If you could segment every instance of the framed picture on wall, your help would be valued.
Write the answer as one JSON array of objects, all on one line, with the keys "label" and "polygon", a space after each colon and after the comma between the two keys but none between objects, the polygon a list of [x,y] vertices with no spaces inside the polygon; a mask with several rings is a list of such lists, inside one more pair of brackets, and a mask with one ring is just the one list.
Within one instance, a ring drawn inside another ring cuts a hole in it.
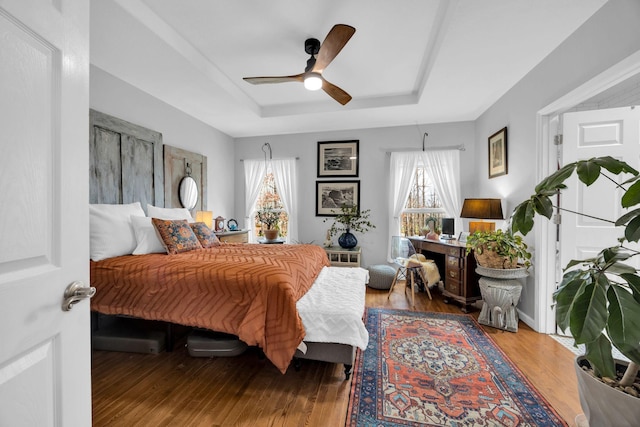
[{"label": "framed picture on wall", "polygon": [[335,216],[339,214],[343,205],[350,207],[355,205],[359,206],[360,198],[359,200],[360,181],[316,181],[316,216]]},{"label": "framed picture on wall", "polygon": [[493,178],[499,176],[508,174],[507,142],[507,127],[504,128],[495,133],[488,138],[488,160],[489,178]]},{"label": "framed picture on wall", "polygon": [[359,169],[359,140],[351,140],[349,141],[324,141],[318,142],[318,163],[317,178],[330,177],[358,177]]}]

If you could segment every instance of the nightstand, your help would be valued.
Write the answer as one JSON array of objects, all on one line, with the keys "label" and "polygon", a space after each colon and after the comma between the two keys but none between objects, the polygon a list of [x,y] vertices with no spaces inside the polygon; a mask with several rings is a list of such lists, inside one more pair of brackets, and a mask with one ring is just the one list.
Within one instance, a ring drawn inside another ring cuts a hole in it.
[{"label": "nightstand", "polygon": [[248,243],[248,230],[238,230],[234,231],[229,231],[215,232],[216,235],[221,242],[234,243]]},{"label": "nightstand", "polygon": [[345,267],[360,267],[361,261],[361,248],[358,246],[350,249],[346,249],[339,246],[333,246],[329,247],[324,248],[327,253],[327,255],[332,266]]}]

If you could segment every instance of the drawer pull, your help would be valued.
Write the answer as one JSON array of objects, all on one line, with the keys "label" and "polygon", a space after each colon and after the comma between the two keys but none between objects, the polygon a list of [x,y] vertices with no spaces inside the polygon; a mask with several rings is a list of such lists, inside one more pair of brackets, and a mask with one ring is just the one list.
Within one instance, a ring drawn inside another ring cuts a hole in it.
[{"label": "drawer pull", "polygon": [[452,278],[455,278],[456,276],[455,272],[454,271],[450,271],[449,273]]}]

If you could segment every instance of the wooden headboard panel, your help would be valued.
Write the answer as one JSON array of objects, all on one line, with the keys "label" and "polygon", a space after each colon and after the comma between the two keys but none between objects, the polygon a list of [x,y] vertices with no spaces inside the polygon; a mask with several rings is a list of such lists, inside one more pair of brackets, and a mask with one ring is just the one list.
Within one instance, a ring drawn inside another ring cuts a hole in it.
[{"label": "wooden headboard panel", "polygon": [[186,176],[186,164],[188,164],[191,170],[191,175],[197,184],[198,188],[198,201],[192,213],[199,210],[206,210],[207,204],[207,158],[206,156],[168,145],[164,145],[164,189],[165,207],[169,208],[182,207],[179,197],[179,188],[182,178]]},{"label": "wooden headboard panel", "polygon": [[145,210],[147,203],[160,207],[164,206],[163,163],[163,153],[162,134],[94,110],[90,110],[90,204],[103,203],[116,204],[140,202]]}]

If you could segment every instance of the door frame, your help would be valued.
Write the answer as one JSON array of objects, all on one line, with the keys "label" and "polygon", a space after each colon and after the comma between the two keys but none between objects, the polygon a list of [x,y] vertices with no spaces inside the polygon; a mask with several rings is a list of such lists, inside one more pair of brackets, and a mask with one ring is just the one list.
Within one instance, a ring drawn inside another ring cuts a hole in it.
[{"label": "door frame", "polygon": [[[554,171],[556,167],[556,156],[553,141],[552,123],[555,117],[567,111],[577,105],[629,78],[640,73],[640,49],[629,56],[563,96],[539,110],[536,115],[536,152],[537,165],[536,182],[540,181]],[[552,306],[552,295],[556,288],[556,260],[555,225],[549,221],[537,221],[535,229],[534,239],[536,251],[535,280],[538,291],[535,303],[536,323],[536,330],[543,333],[552,334],[556,332],[555,311]]]}]

